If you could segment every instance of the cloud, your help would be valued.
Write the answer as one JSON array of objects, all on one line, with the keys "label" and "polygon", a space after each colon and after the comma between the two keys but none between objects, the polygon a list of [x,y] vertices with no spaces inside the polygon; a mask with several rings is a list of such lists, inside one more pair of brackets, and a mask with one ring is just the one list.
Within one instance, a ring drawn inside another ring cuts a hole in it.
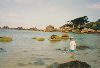
[{"label": "cloud", "polygon": [[16,13],[8,13],[0,12],[0,19],[14,19],[21,18],[24,17]]},{"label": "cloud", "polygon": [[100,2],[97,3],[89,6],[88,7],[89,9],[100,10]]},{"label": "cloud", "polygon": [[29,4],[33,2],[33,0],[6,0],[4,1],[11,2],[20,3]]}]

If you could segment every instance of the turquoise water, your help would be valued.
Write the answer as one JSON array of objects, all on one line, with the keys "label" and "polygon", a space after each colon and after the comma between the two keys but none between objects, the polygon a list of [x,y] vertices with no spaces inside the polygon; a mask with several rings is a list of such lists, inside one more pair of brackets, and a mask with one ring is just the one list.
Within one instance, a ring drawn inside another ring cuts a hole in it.
[{"label": "turquoise water", "polygon": [[[51,42],[48,40],[51,35],[54,34],[61,35],[64,33],[58,32],[37,32],[25,30],[0,30],[0,36],[8,36],[12,37],[13,41],[8,43],[4,43],[0,42],[0,48],[2,48],[7,51],[5,52],[0,52],[0,68],[24,68],[17,65],[19,63],[31,63],[37,58],[45,58],[47,57],[52,58],[56,61],[57,60],[55,54],[60,55],[60,56],[61,58],[61,53],[62,52],[58,52],[54,49],[60,48],[63,49],[65,47],[69,48],[69,40],[63,40],[59,42]],[[77,43],[77,45],[84,45],[89,46],[92,50],[86,50],[84,51],[87,52],[91,52],[91,55],[92,53],[91,51],[93,51],[93,53],[97,52],[98,51],[94,51],[97,50],[95,49],[100,50],[100,35],[96,34],[79,34],[69,33],[68,32],[69,36],[73,36],[75,39]],[[34,37],[44,37],[45,39],[45,41],[41,42],[34,40],[36,39],[31,39]],[[45,62],[49,63],[47,64],[54,62],[53,60],[50,60]],[[91,64],[90,65],[94,64],[95,63],[90,61],[90,60],[86,61]],[[28,65],[27,64],[26,68],[28,67],[32,67],[33,66],[33,68],[34,68],[34,65]],[[58,59],[60,60],[58,62],[64,58],[65,56],[64,54],[62,58]],[[79,53],[82,51],[78,52]],[[100,58],[96,59],[97,60]],[[41,66],[40,68],[42,68]],[[96,66],[95,68],[97,68]]]}]

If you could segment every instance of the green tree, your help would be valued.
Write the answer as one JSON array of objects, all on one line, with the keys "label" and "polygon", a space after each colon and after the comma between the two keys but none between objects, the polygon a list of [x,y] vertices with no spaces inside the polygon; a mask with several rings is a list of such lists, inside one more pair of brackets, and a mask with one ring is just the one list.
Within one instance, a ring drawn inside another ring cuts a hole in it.
[{"label": "green tree", "polygon": [[72,24],[68,24],[70,23],[64,25],[61,27],[72,27]]},{"label": "green tree", "polygon": [[100,30],[100,22],[95,22],[92,27],[94,30]]},{"label": "green tree", "polygon": [[89,22],[91,23],[88,23],[84,26],[87,28],[92,28],[94,23],[96,22]]},{"label": "green tree", "polygon": [[100,19],[99,19],[95,22],[100,22]]},{"label": "green tree", "polygon": [[86,16],[82,16],[84,17],[80,17],[72,20],[70,22],[73,26],[75,28],[82,28],[83,29],[85,24],[89,22],[88,19],[88,17]]}]

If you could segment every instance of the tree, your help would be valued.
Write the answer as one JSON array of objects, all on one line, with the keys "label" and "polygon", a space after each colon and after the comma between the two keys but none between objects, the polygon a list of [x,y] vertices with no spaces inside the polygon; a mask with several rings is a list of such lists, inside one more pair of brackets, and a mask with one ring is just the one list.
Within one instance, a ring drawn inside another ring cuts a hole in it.
[{"label": "tree", "polygon": [[92,28],[94,23],[96,22],[89,22],[91,23],[88,23],[84,26],[87,28]]},{"label": "tree", "polygon": [[82,16],[84,17],[80,17],[72,20],[70,22],[73,26],[75,28],[83,28],[85,24],[89,22],[88,19],[88,17],[86,16]]},{"label": "tree", "polygon": [[99,19],[95,22],[100,22],[100,19]]},{"label": "tree", "polygon": [[9,26],[4,26],[1,28],[5,29],[9,29]]},{"label": "tree", "polygon": [[94,23],[92,28],[95,30],[100,30],[100,22],[96,22]]},{"label": "tree", "polygon": [[95,22],[91,22],[86,24],[85,26],[86,28],[90,28],[96,30],[100,30],[100,22],[96,22],[98,21]]},{"label": "tree", "polygon": [[64,25],[61,27],[72,27],[72,24],[68,24],[70,23]]}]

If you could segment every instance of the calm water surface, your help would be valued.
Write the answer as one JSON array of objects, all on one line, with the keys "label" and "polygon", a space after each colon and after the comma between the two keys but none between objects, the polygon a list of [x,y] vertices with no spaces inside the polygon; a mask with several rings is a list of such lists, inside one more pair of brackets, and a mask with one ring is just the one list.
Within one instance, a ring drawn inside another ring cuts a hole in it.
[{"label": "calm water surface", "polygon": [[[13,41],[8,43],[1,43],[0,41],[0,48],[2,48],[7,51],[5,52],[0,52],[0,68],[29,68],[27,67],[35,68],[35,65],[33,64],[36,59],[41,58],[45,61],[47,65],[52,63],[56,61],[57,62],[65,62],[63,61],[67,60],[66,55],[62,54],[62,52],[58,51],[55,50],[58,48],[64,49],[62,48],[66,47],[69,48],[69,40],[63,40],[59,42],[51,42],[48,40],[51,35],[53,34],[62,35],[62,33],[60,32],[37,32],[21,30],[0,30],[0,36],[9,36],[13,38]],[[69,36],[73,36],[75,39],[77,43],[77,45],[85,45],[90,47],[92,49],[77,52],[77,53],[79,60],[83,60],[87,62],[95,68],[99,68],[100,67],[98,59],[100,59],[100,58],[97,58],[96,57],[100,56],[100,35],[94,34],[79,34],[69,33]],[[36,39],[31,39],[34,37],[44,37],[45,39],[45,41],[41,42],[34,40]],[[90,54],[85,57],[82,57],[85,53],[89,53]],[[89,55],[94,55],[94,56],[96,59],[92,60],[91,59],[93,56],[92,57]],[[24,64],[22,66],[18,65],[20,64]],[[42,68],[42,66],[40,67],[36,67],[38,68]],[[99,55],[97,55],[98,53]],[[86,58],[88,59],[85,59]],[[94,61],[96,62],[93,62]],[[98,67],[95,67],[96,66]],[[95,55],[96,54],[96,56]]]}]

